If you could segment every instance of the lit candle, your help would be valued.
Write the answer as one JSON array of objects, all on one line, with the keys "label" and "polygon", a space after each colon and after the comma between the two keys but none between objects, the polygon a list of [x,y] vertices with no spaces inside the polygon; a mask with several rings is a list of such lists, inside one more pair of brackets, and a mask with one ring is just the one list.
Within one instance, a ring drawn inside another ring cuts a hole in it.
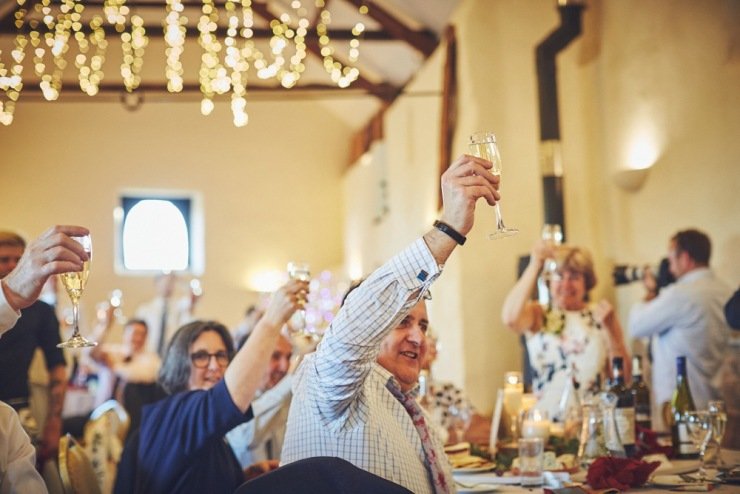
[{"label": "lit candle", "polygon": [[526,413],[526,415],[522,423],[522,437],[527,438],[533,438],[538,437],[543,439],[546,443],[550,434],[550,429],[551,423],[546,412],[535,409],[532,409]]}]

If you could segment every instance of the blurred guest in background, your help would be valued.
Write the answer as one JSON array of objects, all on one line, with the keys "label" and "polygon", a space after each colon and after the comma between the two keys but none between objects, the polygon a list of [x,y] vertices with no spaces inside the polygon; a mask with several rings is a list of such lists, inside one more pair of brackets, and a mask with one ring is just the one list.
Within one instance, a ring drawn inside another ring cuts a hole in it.
[{"label": "blurred guest in background", "polygon": [[101,325],[93,338],[99,344],[91,350],[90,356],[98,365],[98,384],[95,403],[96,407],[112,398],[121,403],[130,415],[132,431],[139,426],[142,406],[151,403],[163,395],[157,391],[156,379],[161,363],[159,356],[146,348],[147,334],[148,330],[145,320],[133,319],[126,322],[123,329],[123,343],[114,343],[108,342],[110,324]]},{"label": "blurred guest in background", "polygon": [[237,326],[234,333],[234,339],[238,347],[242,345],[257,323],[264,313],[264,308],[261,307],[255,304],[251,304],[246,309],[244,317]]},{"label": "blurred guest in background", "polygon": [[[711,252],[711,243],[708,235],[694,229],[677,232],[669,241],[668,254],[670,270],[677,281],[662,290],[656,295],[656,280],[650,271],[646,270],[644,281],[647,292],[644,301],[635,305],[630,312],[630,332],[635,338],[652,337],[653,377],[654,410],[660,411],[664,403],[670,401],[676,377],[676,356],[686,355],[689,381],[693,398],[697,409],[706,408],[708,400],[721,399],[718,374],[723,362],[730,332],[723,309],[732,292],[728,286],[716,277],[709,267]],[[653,418],[662,424],[660,412]]]},{"label": "blurred guest in background", "polygon": [[[605,299],[596,304],[589,302],[589,292],[597,282],[590,253],[583,248],[572,246],[552,246],[539,239],[532,248],[529,264],[505,299],[502,311],[503,322],[512,330],[526,335],[528,352],[534,375],[533,392],[538,399],[537,408],[548,411],[551,417],[558,417],[560,413],[560,400],[570,379],[576,379],[582,392],[598,384],[601,375],[608,375],[609,363],[613,357],[622,357],[625,364],[630,361],[624,340],[623,330],[611,304]],[[554,259],[557,267],[550,280],[550,307],[544,307],[531,298],[546,259]]]},{"label": "blurred guest in background", "polygon": [[292,346],[286,337],[281,334],[273,351],[267,368],[264,373],[261,385],[252,403],[253,419],[234,428],[226,437],[243,469],[255,463],[263,461],[273,461],[276,468],[282,448],[288,414],[292,396],[292,380],[288,373],[291,364]]},{"label": "blurred guest in background", "polygon": [[[88,229],[78,226],[56,226],[50,228],[25,248],[14,239],[9,245],[0,246],[0,336],[14,326],[19,317],[24,314],[20,311],[34,304],[47,280],[52,275],[81,269],[87,255],[79,244],[68,237],[75,235],[84,235],[89,233]],[[41,476],[35,469],[36,459],[36,452],[22,425],[18,415],[10,406],[0,402],[0,493],[13,492],[46,492],[46,487]]]},{"label": "blurred guest in background", "polygon": [[244,481],[245,475],[233,452],[224,439],[227,432],[252,417],[250,405],[263,380],[264,373],[282,327],[298,307],[298,300],[305,298],[307,283],[293,280],[289,282],[274,294],[269,306],[246,343],[231,360],[233,345],[231,335],[223,325],[212,321],[195,321],[184,326],[177,331],[169,345],[159,376],[160,383],[169,396],[144,408],[141,426],[128,441],[119,466],[115,489],[116,493],[232,492]]},{"label": "blurred guest in background", "polygon": [[[432,332],[430,327],[427,332],[427,351],[423,362],[420,378],[421,383],[423,375],[425,388],[420,389],[420,403],[428,412],[437,428],[441,438],[446,443],[452,443],[467,440],[478,443],[489,441],[488,429],[474,439],[467,436],[471,424],[477,430],[480,425],[488,424],[489,420],[478,417],[474,407],[465,394],[463,390],[450,382],[440,381],[434,378],[432,367],[437,358],[439,347],[438,336]],[[482,420],[473,420],[478,418]]]},{"label": "blurred guest in background", "polygon": [[195,307],[201,295],[200,292],[191,291],[189,296],[173,300],[178,276],[172,272],[166,272],[157,275],[154,280],[156,292],[155,298],[137,308],[135,317],[145,321],[149,330],[147,342],[147,349],[156,353],[162,357],[170,338],[177,328],[193,320]]},{"label": "blurred guest in background", "polygon": [[726,303],[724,309],[726,319],[728,324],[734,329],[740,329],[740,287]]},{"label": "blurred guest in background", "polygon": [[[27,289],[28,298],[18,305],[11,292],[5,290],[5,286],[13,287],[16,265],[22,270],[28,267],[22,258],[26,245],[23,238],[13,232],[0,232],[0,279],[11,278],[7,282],[3,279],[3,291],[7,300],[14,309],[23,306],[20,317],[12,328],[6,331],[0,339],[0,399],[18,411],[22,423],[33,439],[40,439],[39,463],[43,464],[46,459],[53,458],[56,454],[62,426],[61,416],[67,380],[66,365],[63,352],[56,345],[60,343],[59,324],[52,307],[41,301],[30,303],[31,296],[35,299],[40,293],[43,283]],[[49,374],[49,404],[45,423],[40,428],[30,409],[29,370],[36,348],[42,349]],[[49,250],[50,236],[29,246],[33,251]],[[68,250],[75,241],[56,236],[64,233],[60,230],[49,234],[58,237],[57,242],[64,242]]]}]

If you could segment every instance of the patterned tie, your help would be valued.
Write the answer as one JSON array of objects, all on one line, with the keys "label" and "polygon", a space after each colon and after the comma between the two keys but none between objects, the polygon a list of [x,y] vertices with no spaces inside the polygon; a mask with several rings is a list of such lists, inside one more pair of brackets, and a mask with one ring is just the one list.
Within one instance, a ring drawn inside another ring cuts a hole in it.
[{"label": "patterned tie", "polygon": [[434,488],[435,494],[448,494],[452,492],[450,479],[448,479],[442,466],[442,460],[434,447],[431,439],[430,432],[420,405],[411,394],[406,395],[389,379],[386,387],[405,408],[418,432],[422,445],[426,460],[426,465],[430,475]]}]

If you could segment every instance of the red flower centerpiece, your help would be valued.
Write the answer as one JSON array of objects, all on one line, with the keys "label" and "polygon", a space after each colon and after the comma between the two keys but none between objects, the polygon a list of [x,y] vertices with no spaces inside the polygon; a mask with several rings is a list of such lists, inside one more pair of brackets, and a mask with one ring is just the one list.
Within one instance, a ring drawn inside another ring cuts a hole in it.
[{"label": "red flower centerpiece", "polygon": [[599,489],[614,488],[622,491],[641,486],[646,483],[650,475],[660,464],[660,462],[653,462],[649,463],[639,460],[625,458],[605,457],[600,457],[591,464],[588,470],[587,477],[587,481],[590,486],[595,489]]}]

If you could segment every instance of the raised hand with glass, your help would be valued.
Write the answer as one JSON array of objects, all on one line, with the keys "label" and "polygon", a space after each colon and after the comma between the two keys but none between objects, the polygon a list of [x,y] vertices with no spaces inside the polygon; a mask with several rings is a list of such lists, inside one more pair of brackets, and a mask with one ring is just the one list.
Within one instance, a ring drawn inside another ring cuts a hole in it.
[{"label": "raised hand with glass", "polygon": [[[476,132],[470,136],[470,141],[469,146],[472,155],[488,160],[492,163],[491,173],[500,177],[502,169],[501,159],[494,134],[489,132]],[[515,228],[509,228],[505,226],[501,212],[499,202],[496,202],[495,209],[497,227],[495,231],[489,235],[489,239],[497,239],[506,237],[517,234],[519,230]]]},{"label": "raised hand with glass", "polygon": [[[316,344],[318,336],[308,328],[306,317],[306,311],[305,307],[307,294],[301,291],[298,302],[300,307],[292,316],[288,324],[289,332],[289,336],[295,348],[302,354],[313,349]],[[291,279],[301,281],[310,282],[311,278],[310,267],[308,263],[302,262],[289,262],[287,266],[288,275]]]},{"label": "raised hand with glass", "polygon": [[92,244],[90,235],[76,236],[71,238],[79,243],[87,253],[89,259],[84,262],[82,271],[64,273],[59,275],[61,281],[65,288],[72,303],[73,311],[73,333],[70,339],[57,345],[60,348],[79,348],[96,346],[98,342],[90,341],[80,334],[79,327],[79,300],[88,280],[92,255]]}]

